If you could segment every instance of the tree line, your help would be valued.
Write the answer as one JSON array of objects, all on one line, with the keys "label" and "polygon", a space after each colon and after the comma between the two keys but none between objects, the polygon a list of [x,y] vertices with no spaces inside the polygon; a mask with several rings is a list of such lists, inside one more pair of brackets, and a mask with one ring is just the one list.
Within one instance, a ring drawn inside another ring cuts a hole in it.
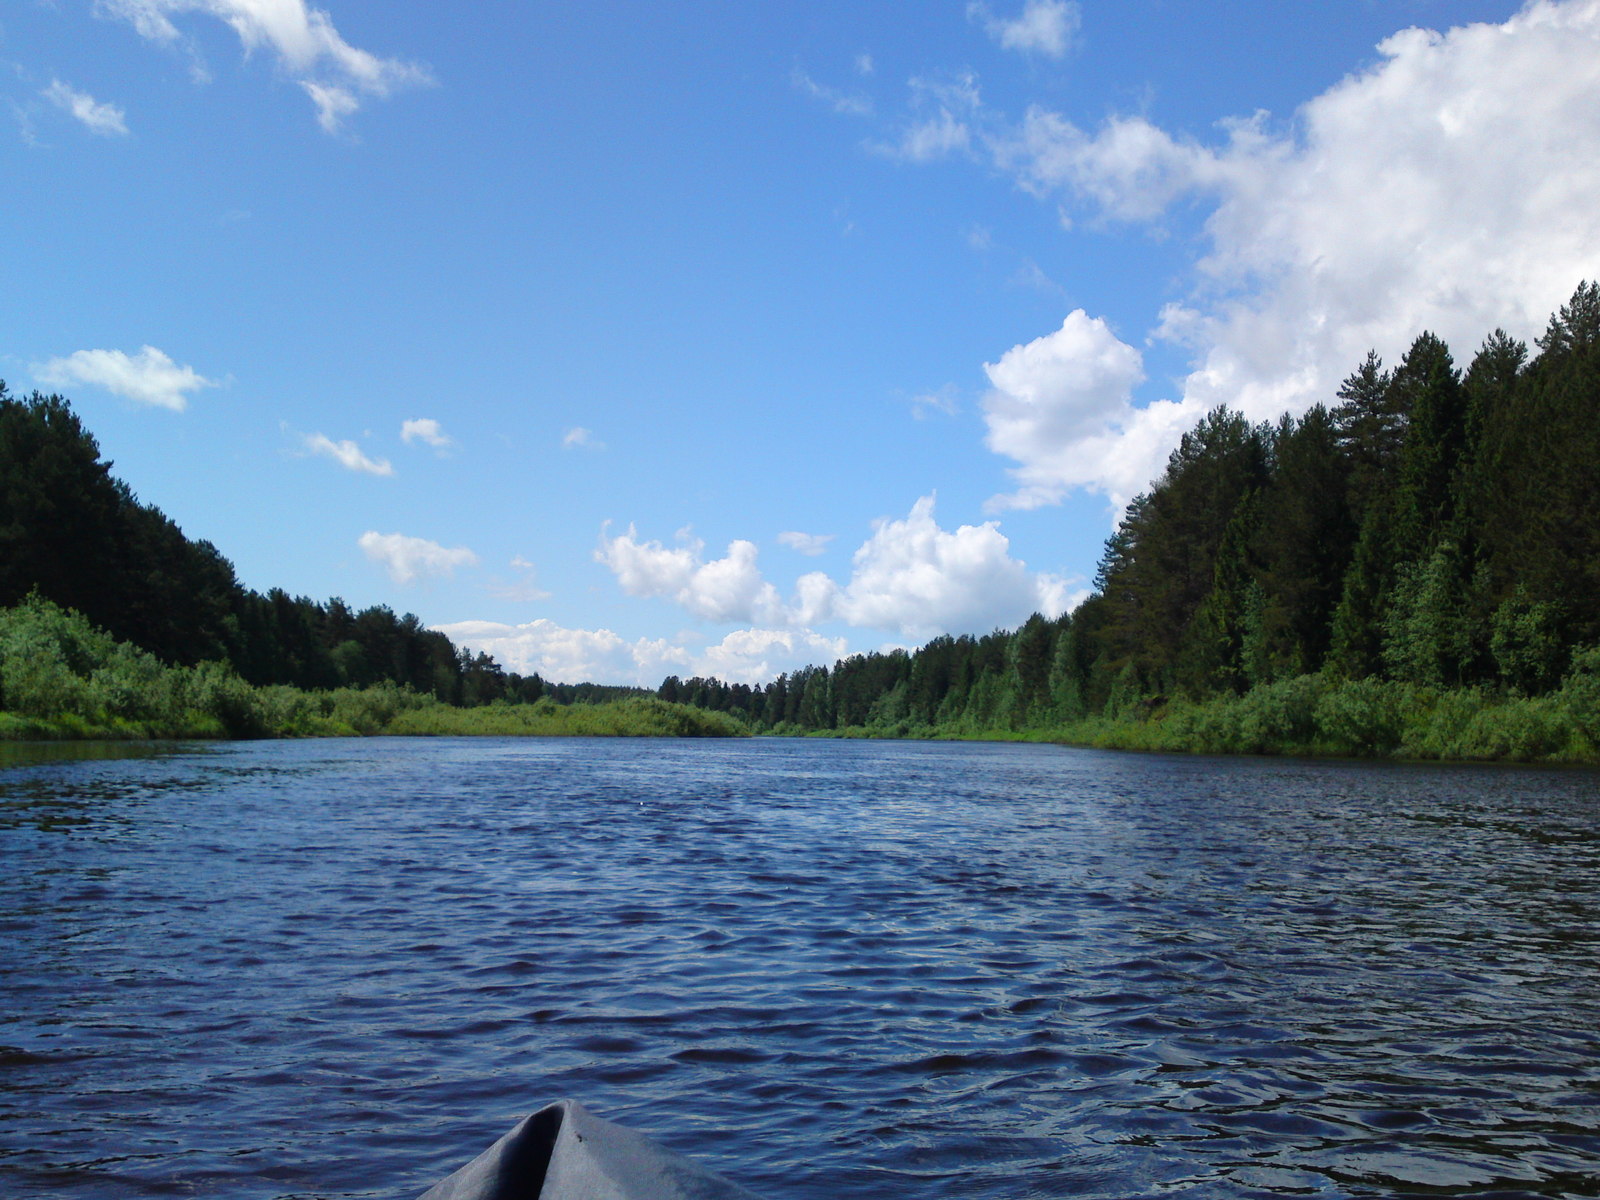
[{"label": "tree line", "polygon": [[1170,705],[1228,698],[1313,677],[1319,690],[1358,683],[1518,697],[1543,697],[1561,688],[1578,655],[1600,644],[1600,286],[1585,282],[1551,319],[1534,352],[1502,330],[1493,331],[1463,370],[1439,336],[1423,332],[1392,369],[1370,352],[1325,405],[1257,425],[1225,406],[1212,411],[1181,439],[1159,479],[1131,503],[1105,548],[1090,599],[1054,621],[1036,614],[1016,630],[937,639],[914,651],[872,653],[788,674],[763,687],[669,677],[659,696],[737,714],[757,728],[970,734],[1065,725],[1090,718],[1156,715]]},{"label": "tree line", "polygon": [[491,656],[462,649],[409,613],[399,616],[382,604],[355,612],[338,597],[321,603],[274,588],[263,594],[241,586],[231,563],[207,540],[190,540],[159,508],[141,502],[102,457],[96,440],[60,395],[13,396],[0,381],[0,609],[12,608],[33,595],[82,614],[92,625],[174,667],[223,662],[252,687],[288,686],[309,691],[396,684],[450,705],[472,707],[500,700],[532,703],[547,695],[559,703],[616,697],[587,694],[583,685],[551,687],[540,676],[505,672]]},{"label": "tree line", "polygon": [[[1527,699],[1514,717],[1537,725],[1516,755],[1536,757],[1578,736],[1580,756],[1600,749],[1600,610],[1600,285],[1583,283],[1530,348],[1496,329],[1462,370],[1441,338],[1423,332],[1392,369],[1370,352],[1330,399],[1299,416],[1256,424],[1222,406],[1182,437],[1159,479],[1131,503],[1106,545],[1089,600],[1055,620],[1035,614],[1017,629],[937,638],[918,649],[865,654],[784,674],[762,686],[669,676],[654,693],[660,700],[729,715],[750,730],[979,737],[1186,714],[1169,728],[1236,727],[1245,734],[1197,734],[1178,744],[1234,747],[1307,742],[1358,750],[1397,745],[1406,708],[1453,712],[1456,725],[1505,723],[1512,710],[1491,708],[1494,697]],[[194,541],[117,479],[66,400],[55,395],[12,396],[0,382],[0,611],[34,598],[77,611],[95,628],[178,669],[219,663],[247,685],[317,693],[389,687],[451,706],[600,703],[649,695],[642,689],[553,683],[513,673],[382,605],[365,609],[242,587],[231,564],[207,541]],[[172,677],[209,698],[201,708],[227,710],[212,674]],[[67,628],[41,608],[17,627]]]}]

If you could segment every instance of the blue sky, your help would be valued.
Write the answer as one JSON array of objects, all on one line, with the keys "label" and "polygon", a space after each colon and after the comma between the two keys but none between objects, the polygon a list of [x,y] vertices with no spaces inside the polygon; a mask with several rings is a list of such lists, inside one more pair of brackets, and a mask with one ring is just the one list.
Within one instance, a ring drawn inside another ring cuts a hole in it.
[{"label": "blue sky", "polygon": [[1372,347],[1392,363],[1423,328],[1444,335],[1463,364],[1494,326],[1531,339],[1580,280],[1600,276],[1600,0],[1531,3],[1362,0],[1320,5],[1002,0],[985,3],[444,5],[288,0],[19,0],[0,13],[8,183],[0,245],[10,300],[0,335],[0,378],[68,395],[134,492],[228,555],[246,586],[410,611],[520,672],[652,686],[670,672],[757,682],[810,661],[1009,625],[1082,597],[1120,505],[1148,483],[1183,429],[1224,401],[1263,421],[1325,400]]}]

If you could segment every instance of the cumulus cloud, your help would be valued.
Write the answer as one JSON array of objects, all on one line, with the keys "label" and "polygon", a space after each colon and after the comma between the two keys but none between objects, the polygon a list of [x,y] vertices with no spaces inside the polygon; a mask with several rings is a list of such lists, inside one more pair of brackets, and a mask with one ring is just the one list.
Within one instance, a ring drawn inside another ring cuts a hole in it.
[{"label": "cumulus cloud", "polygon": [[1101,491],[1120,504],[1153,480],[1180,434],[1209,409],[1224,402],[1259,421],[1328,401],[1370,348],[1393,362],[1424,329],[1444,337],[1464,361],[1495,326],[1530,339],[1582,280],[1600,273],[1600,65],[1600,0],[1534,0],[1503,24],[1476,24],[1439,32],[1408,28],[1380,43],[1378,61],[1313,98],[1283,123],[1261,113],[1221,121],[1209,142],[1167,131],[1141,116],[1115,116],[1091,131],[1038,106],[1012,126],[975,106],[963,119],[985,133],[978,144],[1027,191],[1091,220],[1145,223],[1163,232],[1182,205],[1204,217],[1187,296],[1152,315],[1151,336],[1189,349],[1193,363],[1175,399],[1139,405],[1133,395],[1143,376],[1139,352],[1080,310],[1061,329],[1013,348],[985,368],[994,387],[984,402],[988,447],[1017,461],[1018,491],[993,502],[1000,507],[1051,503],[1078,487]]},{"label": "cumulus cloud", "polygon": [[1226,400],[1256,417],[1326,399],[1370,347],[1393,359],[1425,328],[1444,336],[1463,359],[1498,325],[1523,338],[1535,335],[1581,279],[1600,277],[1600,104],[1600,1],[1531,4],[1503,25],[1474,25],[1439,34],[1413,28],[1380,43],[1381,63],[1312,100],[1300,111],[1300,136],[1271,137],[1254,126],[1237,128],[1221,157],[1226,183],[1208,225],[1212,249],[1199,265],[1209,285],[1163,327],[1198,346],[1202,362],[1185,383],[1185,395],[1208,405]]},{"label": "cumulus cloud", "polygon": [[846,641],[800,630],[740,629],[709,646],[694,646],[685,638],[628,640],[608,629],[591,630],[565,627],[543,618],[519,626],[485,621],[465,621],[433,627],[461,646],[490,654],[507,669],[525,675],[538,674],[547,681],[562,683],[593,682],[654,688],[668,675],[716,677],[730,683],[762,684],[783,673],[811,664],[830,665],[848,651]]},{"label": "cumulus cloud", "polygon": [[453,439],[444,433],[440,422],[431,418],[414,418],[403,421],[401,431],[402,440],[408,444],[420,442],[442,451],[448,449],[454,445]]},{"label": "cumulus cloud", "polygon": [[591,430],[585,427],[577,426],[568,429],[563,433],[562,444],[562,449],[580,449],[601,450],[605,449],[605,444],[596,438]]},{"label": "cumulus cloud", "polygon": [[388,460],[369,458],[353,440],[334,441],[319,432],[302,435],[303,445],[308,453],[329,458],[349,470],[381,476],[393,476],[394,469]]},{"label": "cumulus cloud", "polygon": [[1036,53],[1055,58],[1064,56],[1073,43],[1081,24],[1081,11],[1078,4],[1063,0],[1027,0],[1021,13],[1013,18],[997,18],[986,3],[975,2],[968,5],[969,18],[980,22],[988,33],[1002,48],[1027,53]]},{"label": "cumulus cloud", "polygon": [[272,53],[283,70],[303,89],[317,110],[319,124],[328,133],[338,132],[346,118],[358,110],[363,98],[384,98],[401,88],[432,82],[426,67],[381,57],[348,44],[334,27],[330,15],[299,0],[96,0],[96,11],[129,22],[142,37],[160,43],[177,43],[182,36],[172,17],[193,12],[219,19],[231,27],[249,54],[261,48]]},{"label": "cumulus cloud", "polygon": [[77,90],[58,80],[53,80],[50,86],[39,93],[46,99],[81,122],[91,132],[104,136],[126,136],[129,132],[125,122],[125,111],[114,104],[96,101],[91,95]]},{"label": "cumulus cloud", "polygon": [[631,595],[665,597],[698,617],[713,621],[782,626],[791,623],[791,617],[776,588],[763,578],[756,562],[758,551],[754,543],[742,539],[731,542],[724,557],[706,562],[703,558],[704,543],[697,539],[682,538],[679,545],[668,547],[657,541],[641,542],[632,524],[625,533],[609,538],[604,536],[594,556],[612,571],[622,588]]},{"label": "cumulus cloud", "polygon": [[[1227,175],[1214,150],[1176,138],[1140,116],[1116,116],[1091,135],[1057,113],[1036,107],[1029,110],[1018,128],[991,141],[997,163],[1012,172],[1025,189],[1040,197],[1064,189],[1102,215],[1124,221],[1146,221],[1161,217],[1177,200],[1223,184]],[[1255,142],[1249,136],[1255,124],[1234,126],[1242,142]]]},{"label": "cumulus cloud", "polygon": [[1144,378],[1142,355],[1115,335],[1104,320],[1078,310],[1070,313],[1059,330],[1012,348],[985,369],[992,388],[982,401],[989,449],[1018,461],[1011,473],[1020,485],[1016,492],[991,500],[992,508],[1031,508],[1060,501],[1069,490],[1081,487],[1105,493],[1119,509],[1158,474],[1171,445],[1205,410],[1196,402],[1159,401],[1140,408],[1134,404],[1134,389]]},{"label": "cumulus cloud", "polygon": [[1018,625],[1036,610],[1052,618],[1069,607],[1072,592],[1066,580],[1047,574],[1032,575],[1023,562],[1010,556],[1008,539],[1000,532],[997,522],[961,526],[952,532],[941,529],[934,518],[934,496],[920,498],[905,519],[876,521],[872,536],[854,553],[849,583],[828,593],[816,574],[807,577],[819,594],[827,596],[830,614],[855,626],[894,630],[907,637],[922,640],[946,632],[976,632]]},{"label": "cumulus cloud", "polygon": [[804,555],[815,556],[822,554],[835,535],[823,535],[811,534],[798,531],[787,531],[779,533],[777,539],[779,543]]},{"label": "cumulus cloud", "polygon": [[731,632],[719,642],[694,654],[691,669],[695,675],[717,678],[729,683],[761,684],[769,681],[778,675],[808,665],[830,665],[847,654],[848,644],[845,638],[831,638],[809,630],[744,629]]},{"label": "cumulus cloud", "polygon": [[427,577],[449,577],[459,567],[477,565],[478,557],[466,547],[447,548],[436,542],[397,533],[383,534],[367,530],[358,540],[358,544],[369,559],[383,566],[396,584],[406,585]]},{"label": "cumulus cloud", "polygon": [[434,626],[457,644],[474,651],[488,653],[506,669],[525,675],[537,674],[551,682],[597,682],[655,688],[667,674],[683,671],[692,661],[689,651],[664,640],[639,639],[630,643],[609,629],[589,630],[563,627],[545,618],[518,625],[472,620]]},{"label": "cumulus cloud", "polygon": [[872,535],[853,555],[851,577],[843,585],[820,570],[801,575],[789,600],[759,571],[755,544],[740,539],[730,543],[725,557],[706,562],[703,542],[683,536],[676,546],[640,541],[632,525],[623,535],[603,538],[595,558],[610,568],[627,594],[667,598],[703,620],[744,623],[765,629],[806,631],[827,621],[840,621],[855,627],[892,630],[911,638],[980,631],[1019,624],[1035,611],[1057,616],[1074,602],[1069,582],[1052,575],[1031,573],[1024,562],[1010,556],[1009,543],[994,521],[946,532],[935,521],[933,496],[920,498],[905,519],[876,521]]},{"label": "cumulus cloud", "polygon": [[50,386],[67,387],[79,384],[94,386],[140,403],[181,411],[187,407],[188,393],[218,384],[200,375],[187,365],[179,366],[167,354],[152,346],[146,345],[133,357],[119,350],[92,349],[78,351],[68,356],[54,358],[33,367],[33,374],[40,382]]}]

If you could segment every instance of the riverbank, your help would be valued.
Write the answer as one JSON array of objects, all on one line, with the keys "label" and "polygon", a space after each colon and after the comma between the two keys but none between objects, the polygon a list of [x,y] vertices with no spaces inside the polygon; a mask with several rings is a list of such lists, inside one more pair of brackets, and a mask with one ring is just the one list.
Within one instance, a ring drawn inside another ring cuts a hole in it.
[{"label": "riverbank", "polygon": [[95,627],[79,614],[35,597],[0,614],[0,740],[169,740],[401,735],[728,737],[746,735],[750,730],[731,715],[668,702],[651,696],[562,705],[546,697],[530,704],[501,701],[473,707],[458,707],[392,682],[311,692],[286,685],[252,686],[219,661],[176,667]]},{"label": "riverbank", "polygon": [[1600,765],[1600,652],[1581,655],[1561,688],[1544,696],[1530,697],[1472,688],[1444,689],[1376,679],[1338,680],[1322,675],[1307,675],[1263,685],[1236,696],[1144,701],[1121,713],[1020,728],[983,729],[964,725],[920,726],[904,723],[814,731],[812,735],[854,738],[891,737],[938,740],[1051,742],[1090,748],[1177,753]]},{"label": "riverbank", "polygon": [[1481,688],[1431,688],[1412,683],[1308,674],[1201,701],[1161,696],[1132,698],[1102,714],[1062,720],[1058,713],[1023,722],[962,720],[930,725],[888,720],[843,727],[759,726],[737,713],[645,696],[591,703],[507,702],[460,708],[394,683],[313,692],[283,685],[252,687],[220,662],[174,667],[91,626],[78,614],[36,599],[6,612],[0,626],[0,740],[126,740],[373,736],[598,736],[735,737],[763,733],[830,737],[1052,742],[1104,749],[1197,753],[1581,764],[1600,765],[1600,649],[1578,653],[1560,687],[1539,697]]},{"label": "riverbank", "polygon": [[463,710],[390,687],[325,693],[300,693],[260,696],[241,732],[233,732],[211,713],[192,710],[171,719],[139,720],[118,717],[96,720],[71,712],[51,717],[18,715],[0,710],[0,741],[119,741],[381,736],[672,737],[750,737],[750,730],[732,717],[649,698],[563,706],[544,701],[531,705],[495,704]]}]

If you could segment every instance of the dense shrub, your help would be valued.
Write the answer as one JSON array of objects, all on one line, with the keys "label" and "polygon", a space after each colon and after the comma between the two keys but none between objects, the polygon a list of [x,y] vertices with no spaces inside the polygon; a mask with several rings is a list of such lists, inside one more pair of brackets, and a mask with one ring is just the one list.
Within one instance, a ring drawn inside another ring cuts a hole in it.
[{"label": "dense shrub", "polygon": [[1359,755],[1381,755],[1389,753],[1400,745],[1404,732],[1406,710],[1417,703],[1419,696],[1417,690],[1407,685],[1370,678],[1343,681],[1323,694],[1316,704],[1314,718],[1319,734],[1337,751]]},{"label": "dense shrub", "polygon": [[93,627],[80,614],[35,597],[0,613],[0,738],[348,736],[399,733],[607,736],[737,736],[749,731],[738,718],[648,697],[561,706],[546,698],[530,705],[501,701],[471,709],[456,708],[392,682],[309,693],[286,685],[252,687],[221,662],[174,667]]}]

